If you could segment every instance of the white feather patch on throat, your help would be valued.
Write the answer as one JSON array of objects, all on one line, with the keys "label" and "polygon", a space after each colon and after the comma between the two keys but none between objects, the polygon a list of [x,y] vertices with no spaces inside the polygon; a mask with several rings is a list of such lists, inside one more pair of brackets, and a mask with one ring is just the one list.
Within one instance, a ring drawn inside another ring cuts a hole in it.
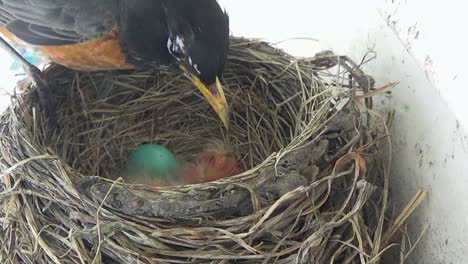
[{"label": "white feather patch on throat", "polygon": [[171,38],[168,38],[167,47],[168,51],[171,52],[172,46],[172,42]]},{"label": "white feather patch on throat", "polygon": [[196,72],[200,75],[201,75],[201,73],[199,69],[198,70],[198,66],[199,65],[195,64],[193,66]]}]

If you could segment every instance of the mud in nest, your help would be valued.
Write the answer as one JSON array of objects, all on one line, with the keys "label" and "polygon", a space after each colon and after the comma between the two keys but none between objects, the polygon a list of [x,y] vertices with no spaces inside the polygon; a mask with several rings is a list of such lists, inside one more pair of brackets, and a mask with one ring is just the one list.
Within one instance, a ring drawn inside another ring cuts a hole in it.
[{"label": "mud in nest", "polygon": [[[1,119],[0,165],[2,169],[0,218],[2,222],[0,260],[7,263],[332,263],[378,263],[385,250],[396,245],[394,240],[402,237],[399,229],[425,195],[420,192],[397,218],[387,217],[389,156],[383,155],[388,152],[390,140],[386,128],[387,122],[372,111],[371,96],[382,90],[373,90],[373,79],[362,72],[350,59],[325,52],[309,59],[296,59],[259,41],[233,38],[223,82],[231,113],[230,128],[226,130],[210,106],[189,81],[178,73],[137,71],[88,73],[75,72],[53,64],[44,71],[52,91],[49,103],[56,106],[59,128],[48,127],[43,114],[36,108],[34,88],[19,95]],[[181,159],[188,160],[205,147],[215,145],[229,150],[241,162],[244,173],[209,183],[161,188],[126,183],[119,177],[129,152],[144,143],[164,144]]]}]

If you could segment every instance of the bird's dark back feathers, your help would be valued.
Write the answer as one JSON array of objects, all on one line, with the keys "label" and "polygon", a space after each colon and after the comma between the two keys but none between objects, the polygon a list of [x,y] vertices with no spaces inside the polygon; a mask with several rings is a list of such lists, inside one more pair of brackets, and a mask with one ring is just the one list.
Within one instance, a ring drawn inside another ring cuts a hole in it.
[{"label": "bird's dark back feathers", "polygon": [[0,0],[0,26],[5,27],[12,33],[24,41],[34,45],[64,45],[80,42],[97,37],[111,30],[118,20],[119,10],[118,0]]},{"label": "bird's dark back feathers", "polygon": [[[124,47],[128,54],[130,62],[137,65],[146,65],[150,64],[165,65],[172,63],[172,58],[168,52],[167,46],[168,32],[165,13],[162,7],[162,1],[158,0],[128,0],[122,1],[121,8],[120,27],[120,32]],[[158,61],[154,61],[156,57]]]}]

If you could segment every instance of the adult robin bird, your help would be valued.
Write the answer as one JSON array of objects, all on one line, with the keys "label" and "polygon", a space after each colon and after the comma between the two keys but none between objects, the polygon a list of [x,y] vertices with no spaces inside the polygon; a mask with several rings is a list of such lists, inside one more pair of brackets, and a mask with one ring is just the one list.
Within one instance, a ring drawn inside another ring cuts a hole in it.
[{"label": "adult robin bird", "polygon": [[[226,59],[229,42],[229,22],[228,17],[215,0],[0,0],[0,32],[13,42],[36,46],[54,62],[76,70],[91,71],[143,68],[177,67],[193,82],[207,99],[227,127],[228,123],[228,107],[219,78],[222,73]],[[21,61],[36,83],[41,83],[37,68],[18,57]],[[15,53],[10,46],[10,53]],[[1,45],[6,46],[3,39]]]}]

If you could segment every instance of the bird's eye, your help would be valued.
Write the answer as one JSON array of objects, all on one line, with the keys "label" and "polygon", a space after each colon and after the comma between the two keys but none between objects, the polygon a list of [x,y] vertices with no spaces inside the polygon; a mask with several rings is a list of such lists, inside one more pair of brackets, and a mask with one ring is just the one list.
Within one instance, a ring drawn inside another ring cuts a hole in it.
[{"label": "bird's eye", "polygon": [[169,38],[168,43],[168,47],[169,53],[178,59],[183,59],[184,55],[184,45],[183,40],[179,37],[175,37],[177,38]]},{"label": "bird's eye", "polygon": [[173,43],[172,49],[172,51],[171,49],[173,55],[181,55],[179,56],[183,55],[183,52],[180,46],[176,43],[174,45]]}]

